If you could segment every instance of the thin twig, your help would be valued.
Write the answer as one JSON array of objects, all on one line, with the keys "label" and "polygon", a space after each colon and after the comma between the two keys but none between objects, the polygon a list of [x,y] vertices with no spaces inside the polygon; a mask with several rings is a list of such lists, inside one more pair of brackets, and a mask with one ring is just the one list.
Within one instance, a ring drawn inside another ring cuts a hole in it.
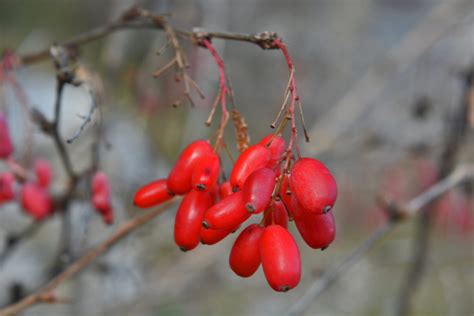
[{"label": "thin twig", "polygon": [[[391,220],[379,228],[355,248],[337,264],[333,268],[329,269],[314,282],[310,287],[287,311],[287,315],[300,315],[329,287],[333,284],[350,268],[355,264],[375,246],[377,242],[393,229],[399,221],[395,220]],[[434,185],[413,199],[403,206],[395,208],[410,216],[396,217],[399,219],[405,219],[416,215],[421,208],[431,202],[450,189],[462,182],[468,179],[474,178],[474,165],[463,165],[456,168],[451,174]]]}]

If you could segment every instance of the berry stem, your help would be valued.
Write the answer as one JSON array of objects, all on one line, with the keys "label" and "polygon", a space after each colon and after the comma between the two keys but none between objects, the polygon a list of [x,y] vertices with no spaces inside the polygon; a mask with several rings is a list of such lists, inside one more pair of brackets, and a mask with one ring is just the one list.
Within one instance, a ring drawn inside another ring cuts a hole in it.
[{"label": "berry stem", "polygon": [[221,117],[218,129],[216,135],[216,139],[214,147],[214,150],[217,154],[223,146],[223,141],[224,131],[229,119],[229,114],[227,108],[226,99],[227,101],[227,95],[230,91],[227,85],[226,75],[225,70],[224,63],[210,41],[204,37],[201,42],[203,46],[209,50],[215,60],[218,67],[219,75],[219,88],[218,93],[216,97],[216,101],[211,111],[211,114],[206,124],[210,124],[210,119],[211,121],[219,100],[221,105]]}]

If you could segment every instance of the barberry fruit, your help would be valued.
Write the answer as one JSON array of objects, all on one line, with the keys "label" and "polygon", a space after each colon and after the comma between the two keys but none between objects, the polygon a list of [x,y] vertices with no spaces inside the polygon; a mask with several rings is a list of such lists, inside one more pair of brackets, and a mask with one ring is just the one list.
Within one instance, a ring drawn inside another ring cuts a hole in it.
[{"label": "barberry fruit", "polygon": [[214,200],[211,193],[192,190],[185,196],[180,205],[176,214],[174,232],[174,238],[176,243],[183,251],[192,250],[198,245],[201,239],[201,226],[204,214],[209,207],[213,204]]},{"label": "barberry fruit", "polygon": [[230,182],[234,188],[242,189],[244,183],[248,176],[258,169],[262,168],[266,166],[270,160],[271,154],[270,149],[264,145],[260,144],[255,145],[251,146],[242,153],[236,161],[234,166],[230,175]]},{"label": "barberry fruit", "polygon": [[243,201],[247,210],[252,213],[256,214],[261,212],[269,206],[275,185],[275,177],[276,175],[274,171],[268,168],[262,168],[253,172],[246,180],[243,186],[242,191],[242,195]]},{"label": "barberry fruit", "polygon": [[270,286],[276,291],[285,292],[293,288],[299,283],[301,276],[301,260],[298,247],[292,236],[288,230],[278,225],[270,225],[265,228],[260,240],[260,251],[262,266],[267,280]]},{"label": "barberry fruit", "polygon": [[298,201],[303,208],[305,210],[312,213],[321,214],[327,213],[333,207],[337,197],[337,185],[335,180],[330,171],[318,160],[310,158],[303,158],[296,161],[291,171],[291,174],[289,179],[291,192],[295,195]]},{"label": "barberry fruit", "polygon": [[242,223],[249,218],[251,214],[247,211],[243,202],[242,197],[242,193],[243,192],[239,191],[223,199],[217,203],[207,210],[204,216],[204,219],[202,223],[205,228],[216,229],[231,229],[236,227]]},{"label": "barberry fruit", "polygon": [[134,203],[137,207],[142,208],[146,208],[158,205],[162,203],[171,199],[175,195],[167,188],[167,179],[160,179],[147,184],[139,189],[136,193],[134,197]]},{"label": "barberry fruit", "polygon": [[260,265],[261,261],[260,256],[259,242],[265,228],[257,224],[252,224],[243,230],[235,241],[230,253],[229,260],[229,264],[232,270],[238,275],[242,277],[249,277],[255,273]]},{"label": "barberry fruit", "polygon": [[206,140],[196,140],[190,144],[183,150],[170,173],[167,180],[168,187],[174,194],[184,194],[188,192],[192,189],[192,177],[196,164],[202,156],[214,152],[211,146]]}]

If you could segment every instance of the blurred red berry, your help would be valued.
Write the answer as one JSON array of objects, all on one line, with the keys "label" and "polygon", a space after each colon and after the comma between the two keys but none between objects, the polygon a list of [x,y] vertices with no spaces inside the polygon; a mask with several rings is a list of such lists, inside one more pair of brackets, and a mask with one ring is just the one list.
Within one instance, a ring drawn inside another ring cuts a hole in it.
[{"label": "blurred red berry", "polygon": [[37,181],[37,182],[40,186],[44,188],[48,188],[51,182],[52,176],[52,170],[49,161],[40,159],[36,161],[35,162],[34,168]]},{"label": "blurred red berry", "polygon": [[13,152],[13,147],[10,136],[7,122],[6,118],[3,113],[0,113],[0,159],[5,159],[9,157]]},{"label": "blurred red berry", "polygon": [[35,183],[25,183],[21,189],[21,202],[22,206],[27,213],[37,220],[42,220],[52,213],[52,201],[50,196],[48,192],[42,187]]}]

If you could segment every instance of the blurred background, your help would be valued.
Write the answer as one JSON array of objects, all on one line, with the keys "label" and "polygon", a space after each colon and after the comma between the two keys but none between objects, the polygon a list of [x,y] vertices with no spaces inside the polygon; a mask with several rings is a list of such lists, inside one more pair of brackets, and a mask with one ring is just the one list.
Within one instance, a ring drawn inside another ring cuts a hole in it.
[{"label": "blurred background", "polygon": [[[211,247],[201,245],[191,252],[183,253],[173,244],[174,207],[120,243],[81,274],[62,286],[57,295],[71,299],[71,303],[35,306],[24,315],[278,315],[290,307],[324,271],[334,265],[386,220],[374,200],[381,193],[403,204],[460,164],[474,162],[473,120],[474,110],[474,2],[470,0],[415,0],[183,1],[106,1],[32,0],[0,2],[0,51],[11,50],[20,55],[35,52],[113,20],[134,3],[167,16],[172,26],[182,29],[203,28],[207,30],[249,33],[273,31],[283,38],[295,62],[298,83],[311,143],[299,142],[304,155],[321,159],[335,174],[340,190],[334,213],[338,230],[336,241],[324,252],[311,250],[296,233],[302,254],[303,274],[300,285],[285,295],[270,290],[260,269],[250,280],[234,276],[228,265],[228,255],[236,234]],[[195,96],[196,108],[184,103],[176,108],[170,106],[183,89],[173,81],[172,72],[155,79],[150,75],[173,57],[172,48],[157,56],[157,52],[167,43],[163,32],[151,30],[123,30],[79,48],[78,64],[87,72],[91,85],[100,96],[100,109],[81,137],[68,146],[76,170],[87,165],[98,126],[102,126],[99,167],[111,177],[115,224],[107,227],[94,212],[87,197],[74,201],[68,212],[66,230],[61,215],[50,218],[0,262],[0,305],[8,305],[46,282],[59,257],[66,233],[71,256],[76,257],[111,234],[120,224],[141,211],[133,207],[132,198],[136,188],[156,178],[165,177],[182,148],[192,140],[210,137],[216,128],[203,125],[218,87],[217,66],[208,51],[182,41],[191,63],[191,74],[207,96],[204,101]],[[416,219],[401,224],[309,307],[305,315],[396,315],[404,293],[410,293],[410,315],[474,315],[474,217],[473,184],[457,187],[429,206],[431,219]],[[248,123],[252,143],[272,132],[269,126],[279,109],[289,72],[279,51],[263,49],[249,43],[215,40],[214,45],[223,58],[234,90],[236,105]],[[66,175],[51,140],[28,122],[13,88],[1,85],[0,104],[7,116],[19,162],[30,149],[34,156],[51,160],[54,170],[53,193],[65,187]],[[14,76],[25,92],[28,103],[51,119],[55,94],[55,70],[50,60],[16,69]],[[89,91],[83,87],[66,86],[60,131],[65,138],[73,136],[91,106]],[[32,222],[15,203],[0,205],[0,251],[7,248],[8,238],[26,229]],[[419,283],[406,277],[421,251],[424,263],[416,275],[420,277]],[[235,156],[237,152],[232,126],[227,127],[226,140]],[[33,128],[33,140],[28,140],[28,128]],[[454,137],[458,144],[454,149],[448,146]],[[0,162],[0,171],[8,168]],[[454,157],[446,161],[447,153]]]}]

